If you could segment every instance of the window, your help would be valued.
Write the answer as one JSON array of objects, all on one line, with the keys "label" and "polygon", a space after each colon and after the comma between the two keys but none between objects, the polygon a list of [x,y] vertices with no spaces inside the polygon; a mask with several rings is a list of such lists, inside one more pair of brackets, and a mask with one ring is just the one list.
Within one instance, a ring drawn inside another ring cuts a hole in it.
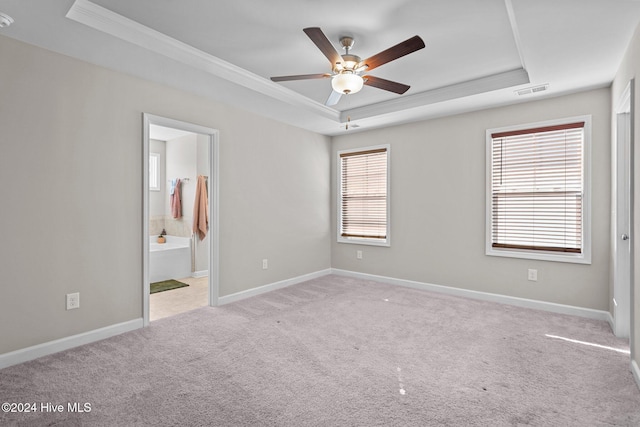
[{"label": "window", "polygon": [[390,246],[389,221],[389,145],[354,150],[342,151],[338,152],[338,242]]},{"label": "window", "polygon": [[160,153],[149,153],[149,189],[152,191],[160,191]]},{"label": "window", "polygon": [[491,255],[570,262],[590,263],[589,208],[588,162],[590,130],[590,116],[559,121],[541,123],[513,128],[487,130],[487,255]]}]

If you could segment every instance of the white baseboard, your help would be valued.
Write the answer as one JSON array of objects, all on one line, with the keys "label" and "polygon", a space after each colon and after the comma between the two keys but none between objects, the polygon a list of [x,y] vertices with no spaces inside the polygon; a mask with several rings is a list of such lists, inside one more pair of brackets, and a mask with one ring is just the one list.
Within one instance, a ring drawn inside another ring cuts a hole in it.
[{"label": "white baseboard", "polygon": [[408,280],[368,274],[338,269],[332,269],[332,274],[340,275],[407,287],[469,298],[506,304],[526,308],[542,310],[557,313],[577,316],[605,321],[609,321],[611,314],[607,311],[591,309],[554,303],[496,294],[451,287]]},{"label": "white baseboard", "polygon": [[202,271],[198,271],[192,272],[191,277],[195,278],[199,278],[206,277],[209,275],[209,271],[207,270],[200,270]]},{"label": "white baseboard", "polygon": [[631,370],[635,379],[637,385],[640,390],[640,368],[635,360],[631,360]]},{"label": "white baseboard", "polygon": [[82,345],[87,344],[127,332],[143,327],[143,319],[141,318],[90,331],[83,333],[40,344],[0,355],[0,369],[32,360],[41,357]]},{"label": "white baseboard", "polygon": [[243,291],[225,296],[219,297],[218,301],[218,305],[222,305],[230,303],[276,290],[297,284],[320,277],[328,275],[332,273],[332,269],[326,269],[292,278]]}]

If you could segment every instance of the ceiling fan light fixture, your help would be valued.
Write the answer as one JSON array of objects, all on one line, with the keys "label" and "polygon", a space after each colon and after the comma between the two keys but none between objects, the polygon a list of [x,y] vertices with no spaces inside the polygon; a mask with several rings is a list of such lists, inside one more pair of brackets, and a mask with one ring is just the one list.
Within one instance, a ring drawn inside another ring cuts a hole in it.
[{"label": "ceiling fan light fixture", "polygon": [[362,73],[363,72],[368,68],[368,64],[358,63],[354,68],[354,72],[358,73]]},{"label": "ceiling fan light fixture", "polygon": [[342,55],[344,66],[343,64],[344,69],[354,71],[361,61],[360,57],[356,55],[346,54],[347,55]]},{"label": "ceiling fan light fixture", "polygon": [[347,72],[343,72],[333,77],[331,82],[333,90],[339,93],[346,94],[353,94],[358,92],[362,89],[364,82],[362,77],[356,74]]}]

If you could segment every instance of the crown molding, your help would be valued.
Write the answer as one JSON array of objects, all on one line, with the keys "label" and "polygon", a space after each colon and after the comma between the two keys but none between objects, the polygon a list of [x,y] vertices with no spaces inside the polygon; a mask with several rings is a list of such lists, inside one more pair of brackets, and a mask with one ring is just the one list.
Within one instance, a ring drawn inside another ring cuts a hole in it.
[{"label": "crown molding", "polygon": [[515,44],[519,55],[522,68],[526,68],[524,53],[522,47],[522,43],[514,9],[513,7],[512,0],[505,0],[505,5],[511,26]]},{"label": "crown molding", "polygon": [[341,122],[346,121],[348,116],[352,120],[363,119],[403,110],[483,93],[529,83],[529,74],[522,68],[513,70],[438,88],[378,103],[346,110],[341,113]]},{"label": "crown molding", "polygon": [[76,0],[65,16],[70,19],[143,48],[154,52],[233,83],[295,106],[305,108],[326,118],[338,121],[340,116],[338,111],[306,97],[296,92],[228,62],[202,51],[91,2],[87,0]]}]

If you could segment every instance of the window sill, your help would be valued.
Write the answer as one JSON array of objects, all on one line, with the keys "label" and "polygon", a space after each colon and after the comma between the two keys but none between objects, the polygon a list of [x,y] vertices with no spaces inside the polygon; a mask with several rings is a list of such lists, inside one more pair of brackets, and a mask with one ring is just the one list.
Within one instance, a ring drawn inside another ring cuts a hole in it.
[{"label": "window sill", "polygon": [[354,238],[350,238],[338,237],[337,242],[340,243],[354,244],[371,246],[375,246],[390,247],[390,242],[388,238],[384,240],[376,239]]},{"label": "window sill", "polygon": [[491,256],[514,258],[559,262],[582,264],[591,264],[591,256],[587,253],[578,254],[553,252],[547,251],[535,251],[511,249],[497,249],[490,247],[486,249],[486,255]]}]

